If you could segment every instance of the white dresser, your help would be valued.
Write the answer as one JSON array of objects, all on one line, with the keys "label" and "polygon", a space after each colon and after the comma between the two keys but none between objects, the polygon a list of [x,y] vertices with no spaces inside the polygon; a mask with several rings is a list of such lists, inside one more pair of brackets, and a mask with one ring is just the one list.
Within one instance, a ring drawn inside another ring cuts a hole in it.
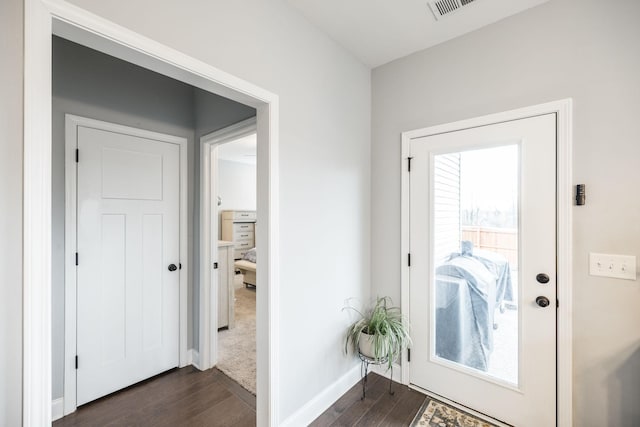
[{"label": "white dresser", "polygon": [[233,262],[233,242],[218,241],[218,328],[228,327],[231,330],[234,326],[234,309],[235,299],[234,276],[235,272]]},{"label": "white dresser", "polygon": [[222,211],[222,240],[233,242],[234,246],[234,259],[241,259],[247,251],[255,247],[255,235],[256,211],[244,211],[230,210],[228,211]]}]

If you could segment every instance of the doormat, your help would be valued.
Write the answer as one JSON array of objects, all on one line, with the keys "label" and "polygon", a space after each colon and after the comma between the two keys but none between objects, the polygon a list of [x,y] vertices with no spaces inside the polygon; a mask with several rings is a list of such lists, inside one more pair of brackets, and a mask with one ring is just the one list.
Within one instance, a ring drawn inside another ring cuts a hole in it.
[{"label": "doormat", "polygon": [[431,398],[427,396],[427,400],[422,405],[412,423],[410,427],[500,427],[494,424],[478,418],[475,416],[449,405]]}]

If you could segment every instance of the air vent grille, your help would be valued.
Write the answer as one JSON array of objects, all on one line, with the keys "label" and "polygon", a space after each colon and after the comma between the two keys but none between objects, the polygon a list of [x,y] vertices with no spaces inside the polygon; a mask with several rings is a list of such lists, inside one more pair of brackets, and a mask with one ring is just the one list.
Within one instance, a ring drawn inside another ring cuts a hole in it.
[{"label": "air vent grille", "polygon": [[437,21],[438,20],[447,15],[463,7],[468,5],[477,0],[429,0],[428,3]]}]

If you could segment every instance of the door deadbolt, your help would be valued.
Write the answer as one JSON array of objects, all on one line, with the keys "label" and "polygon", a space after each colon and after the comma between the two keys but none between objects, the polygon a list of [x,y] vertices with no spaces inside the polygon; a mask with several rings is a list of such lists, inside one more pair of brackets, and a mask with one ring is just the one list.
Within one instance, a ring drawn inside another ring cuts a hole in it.
[{"label": "door deadbolt", "polygon": [[544,284],[548,283],[550,280],[550,279],[548,275],[544,273],[539,273],[541,274],[537,274],[536,279],[539,283]]}]

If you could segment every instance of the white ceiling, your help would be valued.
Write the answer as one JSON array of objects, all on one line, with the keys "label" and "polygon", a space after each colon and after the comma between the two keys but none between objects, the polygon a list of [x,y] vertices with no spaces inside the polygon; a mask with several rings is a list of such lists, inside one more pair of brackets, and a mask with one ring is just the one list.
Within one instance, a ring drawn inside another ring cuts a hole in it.
[{"label": "white ceiling", "polygon": [[310,21],[344,47],[350,51],[364,63],[372,68],[457,37],[493,23],[512,15],[541,4],[550,0],[477,0],[441,18],[436,20],[426,0],[286,0],[295,7]]},{"label": "white ceiling", "polygon": [[257,145],[257,139],[256,134],[252,134],[231,142],[223,144],[218,148],[218,158],[224,160],[237,162],[247,164],[256,165]]}]

